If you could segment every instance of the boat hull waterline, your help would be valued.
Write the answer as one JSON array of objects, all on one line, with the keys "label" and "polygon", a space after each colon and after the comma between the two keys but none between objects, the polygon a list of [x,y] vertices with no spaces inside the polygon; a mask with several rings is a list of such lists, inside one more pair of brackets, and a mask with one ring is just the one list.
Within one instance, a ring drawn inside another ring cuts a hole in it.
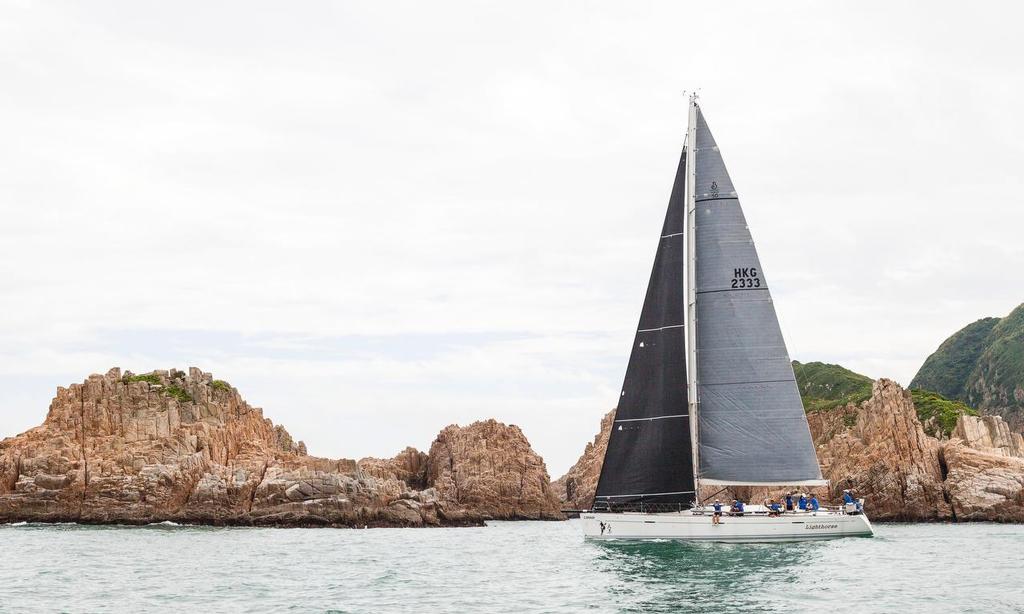
[{"label": "boat hull waterline", "polygon": [[587,539],[602,540],[663,540],[742,543],[747,542],[785,542],[827,540],[848,537],[870,537],[874,534],[870,522],[864,514],[848,514],[826,511],[780,515],[776,517],[764,515],[723,516],[720,524],[714,525],[710,515],[685,511],[672,513],[606,512],[588,512],[581,514],[584,535]]}]

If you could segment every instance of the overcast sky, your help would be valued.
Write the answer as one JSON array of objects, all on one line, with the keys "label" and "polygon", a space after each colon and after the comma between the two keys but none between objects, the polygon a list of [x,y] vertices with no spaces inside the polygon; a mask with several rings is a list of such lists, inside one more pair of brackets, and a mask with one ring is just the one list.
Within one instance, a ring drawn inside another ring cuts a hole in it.
[{"label": "overcast sky", "polygon": [[0,438],[39,424],[56,389],[116,365],[135,372],[196,365],[228,381],[319,456],[390,456],[408,444],[425,449],[442,426],[490,417],[521,426],[556,478],[575,460],[618,395],[685,129],[685,90],[700,88],[701,102],[744,204],[793,359],[836,362],[868,375],[908,383],[925,357],[950,333],[983,316],[1003,316],[1024,299],[1024,211],[1021,206],[1024,130],[1021,13],[1015,4],[773,3],[663,3],[128,2],[0,2]]}]

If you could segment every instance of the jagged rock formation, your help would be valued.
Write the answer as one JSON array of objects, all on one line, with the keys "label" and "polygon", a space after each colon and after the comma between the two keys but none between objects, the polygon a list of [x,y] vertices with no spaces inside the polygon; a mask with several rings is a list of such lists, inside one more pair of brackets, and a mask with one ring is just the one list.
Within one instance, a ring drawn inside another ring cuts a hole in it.
[{"label": "jagged rock formation", "polygon": [[358,461],[359,467],[372,476],[382,479],[392,479],[402,481],[412,488],[422,489],[427,487],[427,468],[428,454],[419,451],[412,447],[408,447],[393,458],[389,459],[365,458]]},{"label": "jagged rock formation", "polygon": [[891,380],[881,379],[874,383],[870,399],[858,405],[846,405],[841,411],[811,412],[809,419],[824,477],[830,481],[832,500],[840,499],[842,488],[853,487],[859,494],[868,496],[872,517],[881,520],[938,520],[950,517],[951,511],[944,498],[942,469],[940,461],[940,442],[926,435],[918,418],[910,393]]},{"label": "jagged rock formation", "polygon": [[543,459],[532,450],[526,438],[517,426],[506,426],[491,419],[473,424],[468,427],[449,426],[442,430],[431,446],[427,461],[426,480],[438,490],[441,501],[468,508],[495,519],[562,519],[561,504],[550,484]]},{"label": "jagged rock formation", "polygon": [[616,410],[611,410],[602,418],[599,430],[593,441],[587,444],[581,457],[562,477],[551,484],[553,488],[560,498],[570,509],[581,510],[591,509],[604,456],[606,450]]},{"label": "jagged rock formation", "polygon": [[945,487],[955,517],[959,520],[979,520],[1009,522],[1024,522],[1024,458],[990,453],[973,449],[960,440],[953,439],[943,447],[943,458],[948,471]]},{"label": "jagged rock formation", "polygon": [[986,414],[1003,416],[1014,429],[1024,428],[1024,305],[1020,305],[1004,318],[986,318],[972,323],[945,340],[933,354],[928,357],[911,383],[911,387],[937,391],[945,396],[962,401]]},{"label": "jagged rock formation", "polygon": [[1003,456],[1020,457],[1024,458],[1024,436],[1011,430],[1009,426],[1001,417],[995,416],[974,417],[970,416],[960,416],[951,437],[959,439],[968,447],[982,452]]},{"label": "jagged rock formation", "polygon": [[[198,369],[159,371],[140,376],[114,369],[59,390],[42,425],[18,436],[0,441],[0,521],[57,521],[139,523],[170,521],[196,523],[319,526],[407,526],[477,524],[491,515],[515,518],[519,509],[546,508],[548,499],[536,493],[548,487],[542,460],[532,452],[518,428],[485,422],[495,462],[507,453],[529,458],[534,478],[545,482],[523,490],[515,508],[503,507],[507,500],[480,511],[456,498],[441,495],[427,480],[428,456],[409,447],[393,459],[335,460],[307,456],[304,443],[294,441],[284,428],[263,417],[262,411],[247,404],[233,387]],[[457,464],[462,482],[486,483],[502,478],[477,473],[483,461]],[[446,440],[459,439],[463,430],[475,432],[452,425],[442,433]],[[517,437],[510,448],[501,447]]]},{"label": "jagged rock formation", "polygon": [[[873,382],[870,399],[807,414],[824,476],[830,481],[829,489],[814,489],[827,502],[838,503],[842,489],[850,487],[866,499],[871,519],[917,521],[942,520],[984,520],[1024,522],[1024,458],[1021,434],[1012,432],[1001,418],[960,415],[949,440],[940,440],[925,433],[911,394],[894,382],[884,379]],[[591,505],[613,418],[613,412],[603,418],[600,432],[571,470],[555,483],[564,502],[576,509],[586,509]],[[781,495],[780,490],[739,488],[716,495],[723,499],[736,495],[750,502]],[[566,486],[574,483],[571,497]]]}]

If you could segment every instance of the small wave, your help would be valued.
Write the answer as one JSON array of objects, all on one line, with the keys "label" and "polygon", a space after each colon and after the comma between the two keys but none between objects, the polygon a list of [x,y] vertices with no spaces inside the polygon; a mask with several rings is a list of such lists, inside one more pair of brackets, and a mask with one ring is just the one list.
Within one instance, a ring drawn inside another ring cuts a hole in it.
[{"label": "small wave", "polygon": [[6,526],[15,527],[26,526],[30,523],[23,521],[21,522],[10,523],[6,523],[5,527]]},{"label": "small wave", "polygon": [[167,520],[160,522],[150,523],[146,526],[172,526],[176,527],[181,526],[180,524],[169,520]]}]

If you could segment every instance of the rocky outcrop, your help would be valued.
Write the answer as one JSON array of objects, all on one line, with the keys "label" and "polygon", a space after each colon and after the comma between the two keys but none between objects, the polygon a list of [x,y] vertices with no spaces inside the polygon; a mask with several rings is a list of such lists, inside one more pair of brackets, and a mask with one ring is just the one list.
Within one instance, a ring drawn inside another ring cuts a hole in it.
[{"label": "rocky outcrop", "polygon": [[869,499],[872,517],[879,520],[941,520],[951,517],[951,509],[944,496],[942,467],[940,461],[941,444],[935,439],[926,435],[916,413],[910,393],[891,380],[881,379],[873,383],[871,398],[857,406],[848,405],[838,411],[814,412],[808,416],[824,477],[830,481],[830,500],[839,500],[843,488],[854,488],[858,494]]},{"label": "rocky outcrop", "polygon": [[436,488],[442,502],[472,509],[493,519],[562,519],[560,501],[551,487],[543,459],[532,450],[526,438],[517,426],[506,426],[491,419],[464,427],[450,426],[442,430],[431,446],[427,461],[426,480]]},{"label": "rocky outcrop", "polygon": [[419,451],[412,447],[408,447],[392,459],[364,458],[358,462],[361,469],[373,476],[382,479],[391,479],[401,481],[413,488],[427,488],[427,468],[428,454]]},{"label": "rocky outcrop", "polygon": [[551,484],[558,497],[572,510],[586,510],[591,508],[596,490],[598,481],[616,411],[612,410],[602,418],[599,431],[592,442],[587,443],[583,453],[577,462],[560,478]]},{"label": "rocky outcrop", "polygon": [[[961,415],[950,439],[943,442],[925,433],[910,394],[893,381],[882,379],[873,383],[870,398],[864,402],[808,413],[808,420],[824,477],[830,481],[829,488],[813,490],[828,503],[838,503],[843,488],[852,488],[866,500],[871,519],[913,521],[964,520],[1024,521],[1024,459],[1020,456],[1021,434],[1012,432],[1001,418]],[[603,418],[600,432],[571,470],[554,484],[563,500],[575,509],[587,509],[592,501],[614,413]],[[734,495],[750,502],[781,495],[781,490],[739,488],[715,495],[723,500]]]},{"label": "rocky outcrop", "polygon": [[952,434],[953,438],[960,439],[967,447],[984,452],[1001,456],[1024,457],[1024,436],[1011,430],[1008,424],[1000,416],[986,416],[980,417],[961,415]]},{"label": "rocky outcrop", "polygon": [[972,449],[961,440],[953,439],[943,447],[943,455],[948,474],[944,487],[957,520],[979,520],[1009,522],[1024,522],[1024,458],[1014,457]]},{"label": "rocky outcrop", "polygon": [[871,399],[863,404],[808,415],[825,475],[831,482],[833,498],[845,487],[852,487],[867,500],[872,517],[879,520],[948,520],[1024,521],[1024,458],[1021,434],[1012,431],[1001,417],[960,415],[949,439],[939,440],[924,433],[908,393],[889,380],[879,380],[875,385]]},{"label": "rocky outcrop", "polygon": [[457,462],[461,482],[486,484],[495,479],[485,466],[514,455],[529,466],[530,488],[523,487],[515,507],[506,498],[475,509],[486,497],[486,489],[476,498],[459,499],[428,483],[429,456],[409,447],[392,459],[334,460],[308,456],[303,442],[295,442],[284,428],[263,417],[262,410],[249,406],[232,386],[192,367],[187,374],[176,369],[136,375],[116,369],[59,390],[42,425],[18,436],[0,441],[0,521],[66,521],[100,523],[143,523],[169,521],[190,523],[295,526],[414,526],[478,524],[488,517],[537,517],[537,509],[550,510],[542,493],[549,488],[543,462],[529,447],[518,428],[490,422],[463,428],[454,425],[444,430],[438,441],[472,441],[481,429],[491,433],[489,447],[472,462]]}]

